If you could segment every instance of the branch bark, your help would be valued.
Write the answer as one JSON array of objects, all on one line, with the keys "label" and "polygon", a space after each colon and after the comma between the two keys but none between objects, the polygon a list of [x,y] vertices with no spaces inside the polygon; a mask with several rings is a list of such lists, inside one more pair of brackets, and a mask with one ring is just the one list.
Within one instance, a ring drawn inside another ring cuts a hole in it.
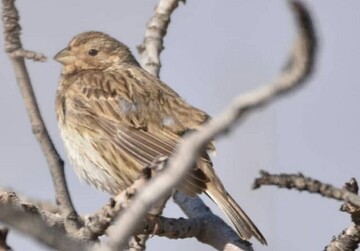
[{"label": "branch bark", "polygon": [[288,64],[286,68],[274,83],[261,87],[254,91],[238,97],[223,113],[216,117],[201,129],[186,137],[173,156],[169,161],[168,166],[164,171],[148,183],[146,187],[136,197],[133,202],[125,212],[120,216],[109,235],[109,241],[105,250],[118,250],[123,248],[129,239],[130,235],[151,206],[168,193],[181,181],[186,174],[189,168],[194,165],[199,155],[205,148],[208,142],[219,136],[229,132],[235,124],[246,116],[250,112],[263,107],[283,95],[300,86],[311,73],[315,57],[316,39],[312,22],[308,12],[304,5],[296,1],[291,1],[291,5],[295,14],[298,28],[298,36]]}]

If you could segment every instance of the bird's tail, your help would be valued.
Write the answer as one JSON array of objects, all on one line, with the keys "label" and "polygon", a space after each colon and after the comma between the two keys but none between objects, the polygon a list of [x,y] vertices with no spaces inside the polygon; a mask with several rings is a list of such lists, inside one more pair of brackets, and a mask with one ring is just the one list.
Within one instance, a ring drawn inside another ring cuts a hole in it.
[{"label": "bird's tail", "polygon": [[235,227],[237,232],[242,239],[247,240],[254,236],[262,245],[268,245],[265,239],[261,233],[255,225],[247,215],[236,202],[224,189],[219,187],[215,184],[210,184],[207,188],[206,193],[220,208],[231,221]]}]

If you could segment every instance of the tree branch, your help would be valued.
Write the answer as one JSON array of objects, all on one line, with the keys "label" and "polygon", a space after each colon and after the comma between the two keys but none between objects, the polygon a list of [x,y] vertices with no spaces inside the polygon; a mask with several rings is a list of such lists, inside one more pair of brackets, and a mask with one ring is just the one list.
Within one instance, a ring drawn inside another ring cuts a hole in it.
[{"label": "tree branch", "polygon": [[33,132],[38,142],[45,157],[51,173],[55,189],[57,202],[59,203],[62,214],[67,220],[69,228],[76,227],[79,225],[78,216],[73,206],[66,183],[64,172],[64,164],[57,151],[49,135],[41,115],[35,96],[27,69],[25,64],[24,57],[42,61],[46,58],[41,54],[24,50],[21,43],[20,36],[21,28],[19,22],[19,15],[15,5],[15,0],[3,0],[3,10],[2,15],[5,40],[5,50],[8,55],[13,66],[16,77],[17,83],[23,98],[31,124]]},{"label": "tree branch", "polygon": [[164,48],[163,43],[163,39],[166,34],[168,26],[170,22],[170,17],[173,11],[177,8],[180,1],[182,0],[160,0],[159,3],[155,9],[155,15],[148,21],[147,28],[145,32],[145,36],[142,44],[138,46],[138,51],[141,57],[142,67],[153,75],[159,77],[160,68],[161,68],[160,54]]},{"label": "tree branch", "polygon": [[44,54],[32,51],[26,50],[22,49],[18,49],[10,53],[9,56],[12,58],[24,58],[35,61],[45,62],[47,59],[47,58]]},{"label": "tree branch", "polygon": [[295,189],[299,191],[307,191],[311,193],[319,194],[325,197],[351,203],[357,206],[360,206],[360,197],[353,193],[345,189],[340,189],[328,184],[323,183],[320,181],[304,176],[301,173],[297,174],[282,174],[276,175],[263,171],[260,172],[261,177],[254,180],[253,189],[259,188],[263,185],[274,185],[280,187],[280,188]]},{"label": "tree branch", "polygon": [[233,126],[247,115],[251,111],[261,108],[299,86],[310,75],[315,57],[316,40],[312,21],[305,6],[299,2],[295,1],[291,1],[291,5],[295,14],[298,27],[298,36],[289,63],[286,68],[274,83],[261,87],[254,91],[240,96],[221,114],[212,120],[200,130],[187,136],[177,149],[174,155],[169,161],[168,167],[156,177],[150,181],[144,189],[139,193],[125,212],[121,214],[109,235],[109,239],[107,246],[104,250],[118,250],[123,248],[130,237],[129,233],[133,233],[137,225],[151,206],[168,193],[181,181],[188,171],[195,163],[199,155],[205,148],[209,141],[231,130]]}]

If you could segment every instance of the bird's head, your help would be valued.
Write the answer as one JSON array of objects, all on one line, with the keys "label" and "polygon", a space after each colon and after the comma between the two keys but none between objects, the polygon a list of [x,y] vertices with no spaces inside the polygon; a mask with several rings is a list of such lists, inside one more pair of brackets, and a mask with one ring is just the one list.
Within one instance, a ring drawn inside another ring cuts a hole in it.
[{"label": "bird's head", "polygon": [[67,47],[57,53],[54,57],[54,59],[64,65],[64,73],[72,73],[80,71],[94,69],[99,70],[103,70],[112,66],[124,64],[138,64],[131,53],[128,47],[114,38],[102,32],[91,31],[82,33],[74,37],[69,43]]}]

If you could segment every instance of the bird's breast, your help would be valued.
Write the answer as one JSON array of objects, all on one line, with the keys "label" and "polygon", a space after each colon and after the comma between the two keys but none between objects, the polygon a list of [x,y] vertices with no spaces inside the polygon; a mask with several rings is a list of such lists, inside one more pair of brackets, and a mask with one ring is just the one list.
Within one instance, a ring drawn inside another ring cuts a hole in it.
[{"label": "bird's breast", "polygon": [[80,179],[101,190],[106,191],[112,194],[115,194],[122,190],[125,185],[121,180],[117,179],[115,174],[112,172],[112,168],[104,160],[101,155],[93,146],[93,141],[88,137],[79,133],[77,129],[67,125],[66,120],[59,124],[60,131],[64,145],[68,155],[68,157],[76,173]]}]

